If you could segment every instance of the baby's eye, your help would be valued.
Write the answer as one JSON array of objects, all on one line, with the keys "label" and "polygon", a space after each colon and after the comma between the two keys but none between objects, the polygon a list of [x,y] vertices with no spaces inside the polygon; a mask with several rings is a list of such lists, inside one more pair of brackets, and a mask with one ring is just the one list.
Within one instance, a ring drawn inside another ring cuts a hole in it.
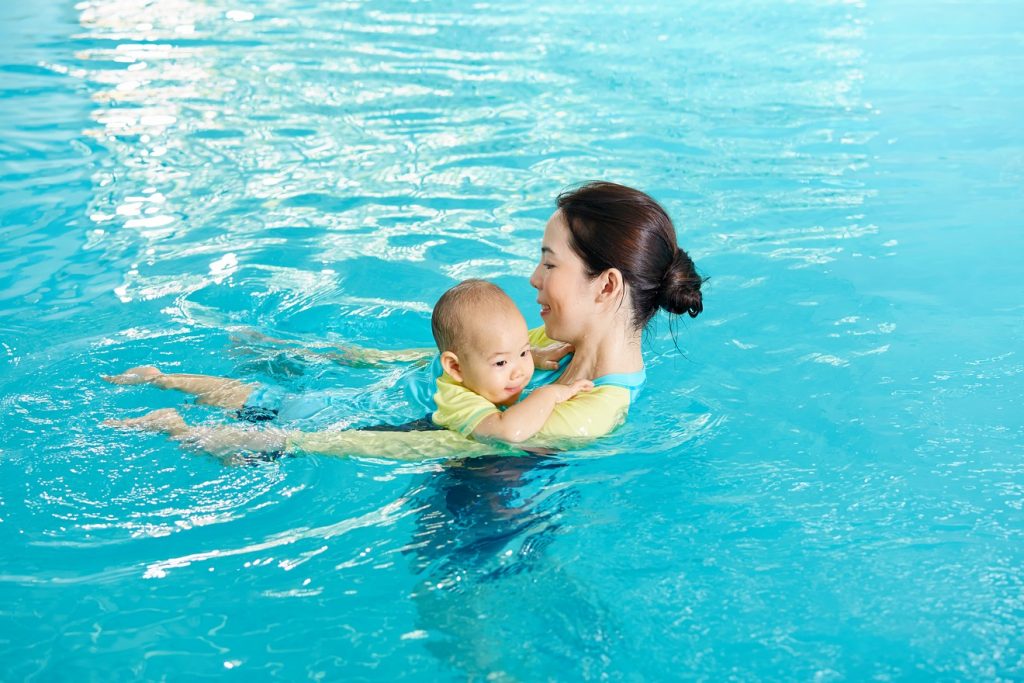
[{"label": "baby's eye", "polygon": [[501,361],[497,361],[493,364],[497,367],[503,367],[507,364],[507,360],[499,360]]},{"label": "baby's eye", "polygon": [[526,357],[529,352],[530,351],[522,351],[520,355],[521,359],[522,358]]}]

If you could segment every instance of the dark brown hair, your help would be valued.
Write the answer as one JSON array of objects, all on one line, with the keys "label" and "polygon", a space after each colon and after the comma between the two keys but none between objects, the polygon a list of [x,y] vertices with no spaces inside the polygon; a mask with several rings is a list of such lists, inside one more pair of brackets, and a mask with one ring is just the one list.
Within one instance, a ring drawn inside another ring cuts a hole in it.
[{"label": "dark brown hair", "polygon": [[479,306],[487,306],[492,309],[507,306],[517,310],[509,296],[497,285],[481,279],[468,279],[455,285],[446,291],[435,304],[431,318],[432,332],[439,351],[451,351],[458,352],[468,327],[465,315],[479,315]]},{"label": "dark brown hair", "polygon": [[610,182],[591,182],[563,192],[556,199],[568,227],[571,248],[584,261],[588,276],[592,278],[611,268],[619,269],[630,289],[635,329],[643,328],[660,307],[674,314],[687,314],[694,318],[703,310],[701,288],[704,279],[696,272],[692,259],[678,246],[675,229],[665,210],[650,196],[638,190]]}]

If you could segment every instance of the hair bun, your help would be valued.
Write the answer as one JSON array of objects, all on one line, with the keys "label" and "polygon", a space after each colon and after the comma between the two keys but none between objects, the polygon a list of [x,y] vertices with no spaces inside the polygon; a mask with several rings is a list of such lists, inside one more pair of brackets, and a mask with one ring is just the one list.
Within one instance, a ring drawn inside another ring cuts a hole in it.
[{"label": "hair bun", "polygon": [[694,319],[703,309],[701,287],[704,280],[696,271],[692,260],[684,250],[677,248],[673,259],[662,280],[659,292],[659,306],[671,313],[680,315],[685,313]]}]

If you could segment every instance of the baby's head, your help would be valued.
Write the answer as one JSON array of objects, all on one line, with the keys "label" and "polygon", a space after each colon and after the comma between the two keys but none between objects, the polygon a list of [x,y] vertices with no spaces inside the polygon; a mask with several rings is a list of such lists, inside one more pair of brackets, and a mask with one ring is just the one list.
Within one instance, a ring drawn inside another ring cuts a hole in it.
[{"label": "baby's head", "polygon": [[452,378],[493,403],[506,406],[514,404],[531,378],[534,369],[526,323],[518,309],[505,292],[491,282],[471,278],[456,285],[445,292],[434,307],[431,321],[433,334],[439,350],[442,367]]}]

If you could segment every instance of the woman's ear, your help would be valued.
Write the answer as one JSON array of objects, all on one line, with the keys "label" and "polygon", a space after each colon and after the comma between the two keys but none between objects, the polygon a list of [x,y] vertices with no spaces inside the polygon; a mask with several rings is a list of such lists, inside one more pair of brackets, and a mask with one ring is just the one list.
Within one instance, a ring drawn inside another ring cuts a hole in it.
[{"label": "woman's ear", "polygon": [[600,288],[598,292],[597,302],[621,302],[624,291],[624,281],[621,272],[615,268],[611,268],[598,275],[598,284]]},{"label": "woman's ear", "polygon": [[440,362],[444,371],[458,382],[462,382],[463,378],[458,359],[455,353],[449,351],[445,351],[440,356]]}]

